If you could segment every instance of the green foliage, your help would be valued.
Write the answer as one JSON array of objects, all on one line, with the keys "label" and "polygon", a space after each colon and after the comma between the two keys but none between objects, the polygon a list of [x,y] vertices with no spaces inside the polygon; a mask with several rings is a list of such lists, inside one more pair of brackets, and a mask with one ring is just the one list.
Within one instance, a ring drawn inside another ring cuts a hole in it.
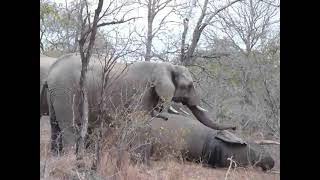
[{"label": "green foliage", "polygon": [[[79,10],[79,1],[74,1],[68,2],[68,7],[61,6],[54,2],[46,0],[41,0],[40,5],[40,47],[42,53],[52,57],[58,57],[64,54],[71,53],[78,51],[78,42],[77,40],[80,34],[81,28],[81,24],[78,19],[80,11]],[[96,52],[106,52],[107,37],[105,34],[98,30],[96,37],[94,48]],[[107,45],[110,46],[110,44]]]},{"label": "green foliage", "polygon": [[50,13],[54,12],[53,7],[47,3],[43,4],[40,4],[40,17],[43,18],[47,15],[52,14]]},{"label": "green foliage", "polygon": [[45,20],[47,18],[51,17],[56,20],[61,20],[61,18],[55,5],[56,4],[51,4],[48,2],[44,3],[40,3],[40,19]]}]

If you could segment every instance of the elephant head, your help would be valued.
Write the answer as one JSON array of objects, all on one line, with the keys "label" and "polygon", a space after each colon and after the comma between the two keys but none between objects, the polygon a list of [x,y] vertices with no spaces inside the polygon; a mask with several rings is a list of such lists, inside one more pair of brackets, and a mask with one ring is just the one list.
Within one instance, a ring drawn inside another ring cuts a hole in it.
[{"label": "elephant head", "polygon": [[156,80],[155,83],[155,88],[156,92],[159,97],[163,96],[170,99],[167,100],[181,103],[187,106],[198,120],[205,125],[211,128],[219,130],[230,129],[234,129],[237,127],[230,125],[223,125],[214,123],[208,116],[205,109],[200,106],[200,97],[196,92],[191,74],[187,68],[183,66],[168,64],[167,68],[161,70],[155,71]]},{"label": "elephant head", "polygon": [[176,102],[183,102],[191,106],[196,106],[200,104],[200,99],[196,92],[195,88],[193,84],[193,80],[191,75],[188,69],[182,66],[174,66],[174,68],[171,75],[172,76],[172,80],[175,87],[175,89],[174,96],[172,100]]}]

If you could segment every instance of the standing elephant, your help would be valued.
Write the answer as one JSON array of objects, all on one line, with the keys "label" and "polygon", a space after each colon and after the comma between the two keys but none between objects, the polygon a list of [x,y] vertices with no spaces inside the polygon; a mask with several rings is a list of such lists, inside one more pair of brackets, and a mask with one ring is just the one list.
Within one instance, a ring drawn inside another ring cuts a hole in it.
[{"label": "standing elephant", "polygon": [[157,153],[163,155],[166,151],[170,153],[174,150],[182,153],[188,160],[195,161],[200,161],[213,167],[228,167],[230,163],[229,159],[232,155],[232,159],[240,166],[256,165],[264,170],[271,170],[274,166],[274,160],[270,155],[262,146],[255,143],[248,143],[237,137],[233,134],[224,130],[215,130],[205,126],[196,120],[180,115],[172,114],[168,114],[168,121],[161,121],[156,118],[152,120],[151,124],[152,128],[152,134],[156,139],[156,140],[152,148],[152,154]]},{"label": "standing elephant", "polygon": [[[214,129],[235,129],[235,126],[227,125],[219,125],[210,120],[204,109],[199,106],[200,102],[199,96],[196,94],[192,78],[186,67],[164,63],[139,62],[128,65],[117,63],[106,80],[109,85],[105,94],[101,94],[102,84],[102,72],[103,68],[100,61],[93,56],[88,67],[85,87],[86,87],[89,111],[89,127],[97,120],[97,108],[96,106],[101,98],[105,99],[106,108],[109,115],[114,116],[121,111],[122,107],[128,107],[137,110],[142,110],[148,112],[153,112],[161,100],[165,106],[163,107],[170,107],[170,101],[180,102],[188,107],[198,120],[205,125]],[[52,130],[52,151],[62,150],[62,146],[68,149],[75,145],[76,131],[74,125],[78,123],[75,122],[77,114],[74,114],[73,105],[77,98],[73,98],[77,95],[78,83],[80,78],[81,64],[80,56],[75,54],[69,54],[59,59],[52,65],[47,78],[47,87],[50,119]],[[158,116],[164,119],[168,118],[164,116]],[[136,100],[139,104],[135,104]]]},{"label": "standing elephant", "polygon": [[46,95],[44,94],[42,94],[42,88],[44,84],[48,74],[48,72],[52,64],[57,60],[56,58],[48,57],[44,55],[40,54],[40,117],[40,119],[42,115],[48,115],[49,111],[48,109],[48,105],[46,99],[46,97],[41,97],[41,95],[44,96]]}]

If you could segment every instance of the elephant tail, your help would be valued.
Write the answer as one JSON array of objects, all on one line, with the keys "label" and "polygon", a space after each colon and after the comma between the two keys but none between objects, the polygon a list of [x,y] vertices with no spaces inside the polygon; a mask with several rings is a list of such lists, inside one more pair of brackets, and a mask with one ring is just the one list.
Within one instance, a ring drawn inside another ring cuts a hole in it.
[{"label": "elephant tail", "polygon": [[41,88],[40,95],[40,120],[43,114],[44,115],[48,115],[49,113],[49,109],[46,95],[47,93],[48,86],[47,81],[45,81],[42,86]]}]

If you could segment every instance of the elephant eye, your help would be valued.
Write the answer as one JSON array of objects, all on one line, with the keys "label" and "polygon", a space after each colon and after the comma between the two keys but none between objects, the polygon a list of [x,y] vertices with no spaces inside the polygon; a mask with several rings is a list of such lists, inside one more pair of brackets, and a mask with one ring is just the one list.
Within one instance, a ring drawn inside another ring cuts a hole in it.
[{"label": "elephant eye", "polygon": [[188,89],[191,89],[193,85],[192,84],[191,82],[188,86]]}]

